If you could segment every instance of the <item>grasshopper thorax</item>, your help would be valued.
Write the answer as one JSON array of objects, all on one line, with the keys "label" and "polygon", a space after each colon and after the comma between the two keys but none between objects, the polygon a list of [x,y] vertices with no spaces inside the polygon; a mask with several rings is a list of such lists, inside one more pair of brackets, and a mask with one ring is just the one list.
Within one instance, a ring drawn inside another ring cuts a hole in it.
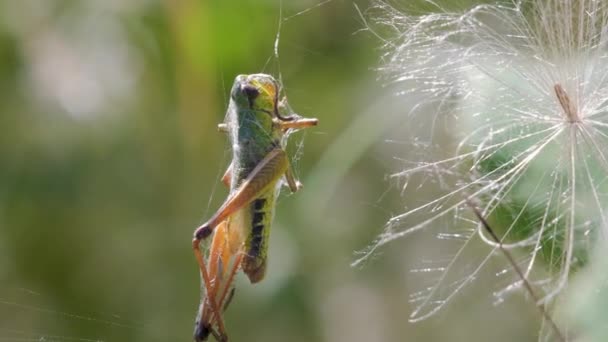
[{"label": "grasshopper thorax", "polygon": [[241,75],[237,76],[231,91],[231,103],[227,120],[228,128],[231,136],[234,154],[233,158],[236,174],[236,179],[246,176],[251,169],[270,151],[280,145],[283,131],[277,123],[280,120],[285,119],[279,112],[279,102],[280,88],[279,84],[272,76],[264,74],[254,74],[250,75]]}]

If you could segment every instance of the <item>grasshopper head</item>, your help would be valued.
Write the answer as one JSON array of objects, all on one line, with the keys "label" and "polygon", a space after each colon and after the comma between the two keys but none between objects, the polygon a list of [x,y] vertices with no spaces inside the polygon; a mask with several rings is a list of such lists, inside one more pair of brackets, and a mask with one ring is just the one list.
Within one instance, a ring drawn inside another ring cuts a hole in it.
[{"label": "grasshopper head", "polygon": [[252,74],[250,75],[240,75],[236,77],[231,93],[232,100],[235,101],[239,108],[244,109],[250,112],[254,112],[259,122],[265,122],[276,118],[283,121],[292,121],[292,117],[285,117],[281,115],[279,97],[281,89],[279,84],[272,76],[265,74]]},{"label": "grasshopper head", "polygon": [[272,76],[264,74],[253,74],[251,75],[241,75],[237,76],[232,89],[232,97],[240,106],[254,110],[265,111],[272,114],[278,101],[279,84]]}]

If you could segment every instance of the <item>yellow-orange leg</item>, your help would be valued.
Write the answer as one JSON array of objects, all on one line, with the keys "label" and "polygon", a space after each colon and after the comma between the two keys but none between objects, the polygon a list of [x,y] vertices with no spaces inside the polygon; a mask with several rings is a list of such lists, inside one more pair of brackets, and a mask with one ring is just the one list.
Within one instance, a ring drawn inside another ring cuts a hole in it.
[{"label": "yellow-orange leg", "polygon": [[[275,123],[279,125],[284,131],[291,129],[301,129],[310,127],[318,125],[318,120],[316,119],[301,118],[296,120],[290,121],[285,121],[275,120]],[[300,189],[302,185],[299,181],[295,179],[293,172],[290,165],[289,165],[285,173],[285,178],[290,189],[293,194]]]},{"label": "yellow-orange leg", "polygon": [[[216,319],[222,319],[222,314],[228,304],[226,301],[226,296],[231,288],[232,281],[241,263],[242,253],[242,242],[240,242],[240,231],[230,229],[230,220],[226,220],[215,228],[215,234],[210,247],[210,253],[206,263],[207,265],[207,272],[212,280],[211,285],[211,289],[207,291],[206,296],[215,300],[219,297],[219,301],[215,301],[217,310],[208,307],[205,311],[204,304],[210,302],[202,302],[199,314],[199,319],[197,328],[213,334],[216,338],[221,335],[213,330]],[[233,257],[232,266],[228,272],[224,272],[222,265],[228,265]],[[217,341],[227,340],[227,335],[224,330],[223,337]]]},{"label": "yellow-orange leg", "polygon": [[291,121],[285,121],[275,120],[275,121],[283,130],[294,129],[302,129],[315,126],[318,124],[318,119],[312,118],[301,118]]},{"label": "yellow-orange leg", "polygon": [[[234,281],[234,277],[239,267],[240,267],[243,256],[243,252],[239,251],[228,279],[226,283],[230,284]],[[220,303],[224,303],[230,287],[227,286],[222,294],[220,298]],[[221,309],[226,310],[226,306]]]},{"label": "yellow-orange leg", "polygon": [[[243,255],[242,251],[239,251],[233,266],[230,273],[229,277],[226,283],[231,284],[238,269],[240,267]],[[229,292],[230,286],[226,286],[220,298],[219,303],[224,303],[225,299]],[[221,314],[216,311],[214,316],[210,321],[210,325],[212,326],[213,325],[216,318],[221,319]],[[225,310],[228,303],[226,303],[226,306],[222,307],[221,310]]]},{"label": "yellow-orange leg", "polygon": [[[203,328],[210,329],[211,333],[215,336],[218,341],[227,341],[223,320],[217,304],[213,295],[213,287],[211,286],[211,282],[200,248],[200,244],[201,240],[193,239],[193,247],[196,259],[200,269],[207,295],[205,299],[209,304],[217,319],[217,324],[219,333],[214,331],[212,325]],[[194,338],[197,342],[202,340],[206,337],[204,332],[202,330],[203,327],[197,327]]]},{"label": "yellow-orange leg", "polygon": [[[199,320],[203,319],[204,313],[202,312],[205,302],[205,301],[211,306],[212,314],[212,319],[207,323],[200,321],[197,321],[199,331],[199,335],[204,335],[194,338],[202,338],[207,333],[202,331],[203,329],[207,329],[218,341],[225,340],[226,336],[225,328],[223,325],[223,319],[221,314],[219,305],[223,304],[224,297],[222,297],[219,303],[215,302],[215,292],[216,286],[211,286],[209,271],[205,265],[201,269],[201,274],[203,274],[203,280],[205,285],[206,295],[207,298],[202,298],[201,305],[201,309]],[[231,175],[232,165],[231,163],[225,172],[221,180],[225,186],[230,187],[231,185]],[[223,332],[220,335],[213,327],[217,316],[218,324]],[[198,253],[195,246],[195,253],[197,260],[202,260],[202,254],[199,247]],[[205,323],[209,327],[204,327]],[[206,299],[210,298],[210,300]],[[239,264],[240,266],[240,259]],[[200,261],[199,266],[200,268]]]},{"label": "yellow-orange leg", "polygon": [[[269,153],[252,171],[239,187],[233,192],[216,213],[212,216],[210,220],[195,230],[192,244],[195,256],[201,272],[206,289],[210,294],[214,292],[208,272],[203,257],[200,247],[200,242],[210,236],[213,231],[219,224],[250,203],[269,188],[275,185],[280,178],[287,172],[289,165],[288,159],[284,151],[280,148],[276,148]],[[220,336],[225,336],[223,321],[217,304],[212,296],[208,295],[207,299],[216,317]]]},{"label": "yellow-orange leg", "polygon": [[302,183],[298,181],[295,177],[291,168],[290,164],[285,174],[285,179],[292,193],[294,193],[303,187]]}]

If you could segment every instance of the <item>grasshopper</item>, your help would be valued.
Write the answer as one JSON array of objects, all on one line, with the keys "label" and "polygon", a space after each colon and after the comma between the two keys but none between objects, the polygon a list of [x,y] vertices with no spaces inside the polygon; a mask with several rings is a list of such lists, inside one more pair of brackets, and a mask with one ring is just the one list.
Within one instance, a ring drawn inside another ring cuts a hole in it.
[{"label": "grasshopper", "polygon": [[[230,101],[225,121],[217,126],[219,130],[228,134],[232,143],[233,158],[221,181],[230,188],[228,197],[214,215],[194,232],[193,244],[194,254],[200,269],[203,293],[196,321],[194,335],[195,341],[205,341],[211,333],[219,341],[228,341],[222,315],[234,295],[233,278],[241,268],[252,284],[263,280],[266,269],[269,232],[274,213],[275,203],[282,184],[286,183],[291,192],[295,192],[303,186],[294,177],[287,154],[284,149],[289,135],[293,131],[317,125],[318,119],[304,118],[289,112],[285,97],[279,102],[281,90],[279,84],[272,76],[264,74],[238,75],[231,90]],[[200,244],[213,234],[206,262]]]}]

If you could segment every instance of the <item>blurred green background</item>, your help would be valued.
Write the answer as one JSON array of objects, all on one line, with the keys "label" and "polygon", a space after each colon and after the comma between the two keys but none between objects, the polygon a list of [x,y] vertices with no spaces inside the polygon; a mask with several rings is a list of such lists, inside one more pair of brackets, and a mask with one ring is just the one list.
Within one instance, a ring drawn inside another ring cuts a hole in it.
[{"label": "blurred green background", "polygon": [[[398,99],[377,78],[381,41],[368,32],[356,8],[368,9],[369,2],[333,0],[317,7],[318,0],[283,1],[260,0],[238,1],[155,0],[5,1],[0,1],[0,341],[190,341],[199,297],[199,276],[189,243],[194,228],[208,218],[225,198],[227,192],[218,182],[231,157],[226,137],[215,130],[225,113],[229,89],[236,74],[264,72],[281,77],[291,105],[300,115],[319,118],[320,126],[292,137],[290,148],[297,174],[305,185],[302,193],[281,196],[273,226],[267,280],[253,287],[239,276],[236,296],[225,316],[232,341],[536,341],[538,316],[521,295],[499,306],[492,306],[490,284],[480,281],[438,316],[418,324],[409,324],[409,295],[421,286],[411,279],[418,250],[437,248],[416,237],[392,243],[363,268],[351,268],[355,251],[365,248],[382,230],[384,223],[413,199],[401,196],[384,176],[399,169],[398,158],[407,158],[409,146],[392,140],[408,141],[407,132],[420,126],[405,119],[409,99]],[[274,57],[274,45],[281,17],[279,58]]]}]

